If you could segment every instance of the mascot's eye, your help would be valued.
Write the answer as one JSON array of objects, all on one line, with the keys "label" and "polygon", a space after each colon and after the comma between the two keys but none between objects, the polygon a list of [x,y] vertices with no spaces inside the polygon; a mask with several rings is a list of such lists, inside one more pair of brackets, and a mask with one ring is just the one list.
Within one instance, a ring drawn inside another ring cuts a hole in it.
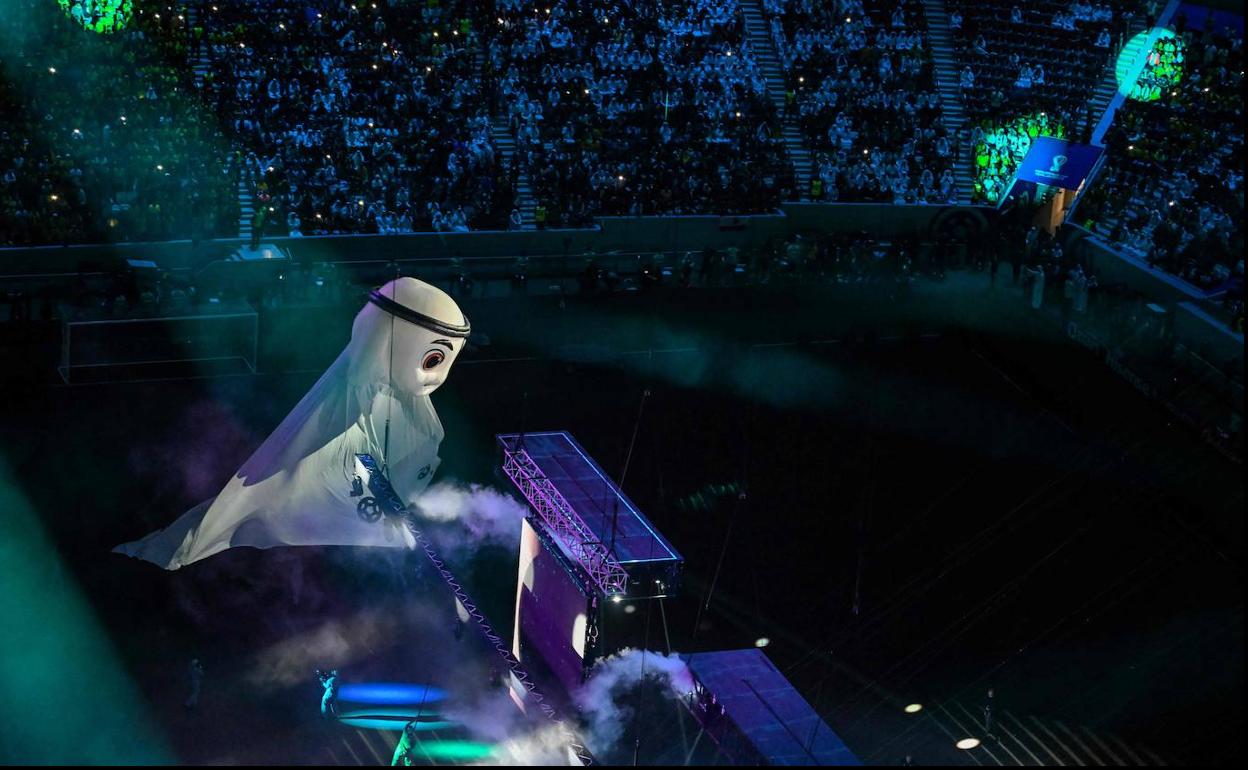
[{"label": "mascot's eye", "polygon": [[439,366],[445,359],[445,354],[437,350],[431,350],[425,354],[422,363],[422,368],[426,370],[430,370]]}]

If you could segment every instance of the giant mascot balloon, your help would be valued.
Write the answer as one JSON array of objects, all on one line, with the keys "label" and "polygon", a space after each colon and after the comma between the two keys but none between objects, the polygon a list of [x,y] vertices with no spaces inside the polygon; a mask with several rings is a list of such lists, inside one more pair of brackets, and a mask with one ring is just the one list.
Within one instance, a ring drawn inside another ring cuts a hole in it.
[{"label": "giant mascot balloon", "polygon": [[404,276],[371,293],[369,303],[357,314],[348,346],[285,419],[230,480],[217,497],[190,510],[169,527],[113,550],[173,570],[239,545],[260,548],[290,545],[414,546],[410,532],[383,519],[371,521],[357,513],[357,499],[351,496],[356,453],[370,452],[385,469],[393,487],[408,500],[426,488],[439,463],[437,452],[444,433],[429,396],[445,380],[470,331],[469,321],[449,295],[427,283]]}]

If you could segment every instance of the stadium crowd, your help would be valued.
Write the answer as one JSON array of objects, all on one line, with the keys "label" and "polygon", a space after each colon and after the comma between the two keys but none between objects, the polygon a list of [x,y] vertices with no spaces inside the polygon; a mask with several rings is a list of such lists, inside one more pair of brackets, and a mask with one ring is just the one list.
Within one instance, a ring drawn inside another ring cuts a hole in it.
[{"label": "stadium crowd", "polygon": [[480,6],[461,0],[433,0],[418,5],[337,0],[218,0],[204,10],[204,39],[211,66],[205,89],[208,101],[243,154],[243,170],[257,201],[257,219],[251,226],[283,234],[398,233],[416,230],[455,231],[504,227],[514,199],[515,181],[501,163],[490,135],[490,115],[480,96],[474,53],[481,23]]},{"label": "stadium crowd", "polygon": [[1108,158],[1104,172],[1082,202],[1076,215],[1120,247],[1208,292],[1224,292],[1233,313],[1242,318],[1243,294],[1244,133],[1242,111],[1243,63],[1242,34],[1210,28],[1184,31],[1186,73],[1155,101],[1128,101],[1118,113],[1106,139]]},{"label": "stadium crowd", "polygon": [[964,105],[973,117],[995,116],[1004,111],[1011,115],[1056,111],[1066,117],[1067,126],[1082,115],[1090,95],[1130,31],[1143,28],[1144,20],[1136,10],[1139,4],[1123,0],[1105,0],[1095,3],[1054,0],[1020,3],[1009,0],[946,0],[958,58],[964,67],[959,75]]},{"label": "stadium crowd", "polygon": [[[917,0],[761,0],[760,7],[784,77],[783,113],[775,110],[737,0],[494,0],[209,0],[192,4],[112,4],[89,0],[13,0],[16,22],[3,31],[0,66],[0,243],[12,245],[236,236],[241,200],[254,199],[254,234],[302,235],[518,228],[531,217],[538,227],[583,226],[604,215],[766,212],[795,197],[844,202],[941,203],[956,200],[957,139],[945,127],[923,5]],[[1242,314],[1242,35],[1188,28],[1180,15],[1177,38],[1162,40],[1157,75],[1120,110],[1108,135],[1107,167],[1082,200],[1079,214],[1115,243],[1206,290],[1225,293]],[[996,203],[1036,135],[1082,139],[1092,123],[1087,98],[1126,38],[1149,23],[1158,6],[1118,0],[1041,0],[1037,2],[946,0],[969,127],[976,202]],[[813,154],[814,176],[799,189],[780,134],[786,120],[798,125]],[[508,133],[518,149],[507,161],[494,138]],[[517,193],[523,173],[533,193],[524,213]]]},{"label": "stadium crowd", "polygon": [[187,57],[186,17],[176,7],[137,9],[124,27],[111,22],[102,35],[84,30],[84,23],[102,24],[97,8],[83,0],[65,0],[61,5],[41,0],[15,0],[5,8],[12,15],[0,43],[0,244],[16,245],[110,241],[146,241],[236,235],[237,214],[229,150],[213,115],[204,111],[195,94]]},{"label": "stadium crowd", "polygon": [[721,213],[753,213],[773,210],[793,186],[792,171],[779,136],[779,124],[745,34],[737,0],[552,0],[547,3],[500,0],[487,58],[492,91],[513,132],[536,199],[535,218],[539,226],[582,225],[597,215]]},{"label": "stadium crowd", "polygon": [[1059,116],[1044,111],[1010,121],[986,119],[975,122],[970,130],[969,142],[974,152],[974,201],[996,204],[1007,191],[1015,170],[1025,157],[1036,136],[1046,136],[1062,139],[1067,138],[1067,131]]},{"label": "stadium crowd", "polygon": [[956,139],[946,129],[933,76],[933,67],[922,4],[914,0],[764,0],[762,4],[769,21],[770,33],[786,77],[785,112],[795,117],[814,156],[810,196],[813,200],[906,203],[942,203],[956,200],[957,191],[952,167],[956,159]]},{"label": "stadium crowd", "polygon": [[[1090,98],[1128,35],[1143,28],[1146,20],[1139,4],[1123,0],[1103,0],[1099,2],[1058,0],[1018,3],[1008,0],[947,0],[957,59],[962,67],[958,79],[962,101],[976,134],[971,141],[976,160],[974,202],[996,204],[1031,142],[1037,125],[1048,135],[1059,126],[1074,139],[1084,138],[1091,128]],[[1029,136],[1021,145],[1014,139]]]}]

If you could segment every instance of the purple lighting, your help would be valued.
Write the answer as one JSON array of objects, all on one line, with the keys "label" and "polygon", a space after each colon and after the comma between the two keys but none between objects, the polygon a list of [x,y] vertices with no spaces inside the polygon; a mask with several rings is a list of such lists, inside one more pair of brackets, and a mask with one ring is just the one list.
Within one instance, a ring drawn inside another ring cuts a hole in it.
[{"label": "purple lighting", "polygon": [[560,545],[585,571],[604,595],[610,596],[627,593],[628,574],[545,475],[541,471],[522,447],[507,449],[504,454],[503,470],[518,488]]}]

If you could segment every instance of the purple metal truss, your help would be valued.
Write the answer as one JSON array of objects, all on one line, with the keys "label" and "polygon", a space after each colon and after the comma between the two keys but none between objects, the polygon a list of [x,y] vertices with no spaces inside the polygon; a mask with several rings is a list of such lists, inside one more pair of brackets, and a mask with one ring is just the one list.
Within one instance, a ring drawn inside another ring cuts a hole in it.
[{"label": "purple metal truss", "polygon": [[446,584],[450,587],[458,602],[476,623],[510,670],[513,680],[525,689],[528,698],[535,702],[546,718],[553,722],[563,743],[569,748],[583,767],[596,764],[592,753],[562,719],[555,709],[546,699],[528,672],[511,652],[503,638],[495,631],[488,620],[458,582],[425,536],[415,527],[413,518],[409,515],[405,520],[417,543],[433,564]]},{"label": "purple metal truss", "polygon": [[604,596],[624,595],[627,591],[629,575],[569,504],[551,481],[545,476],[525,450],[521,447],[504,449],[503,470],[521,492],[545,525],[549,533],[559,541],[569,554],[585,571]]},{"label": "purple metal truss", "polygon": [[418,546],[432,563],[461,606],[476,623],[490,644],[505,662],[514,681],[524,688],[527,698],[535,702],[546,718],[553,722],[561,739],[580,763],[585,766],[595,765],[595,761],[591,752],[572,731],[539,689],[536,682],[513,654],[505,641],[494,629],[484,614],[466,592],[418,526],[418,522],[413,511],[403,504],[371,455],[357,454],[360,465],[368,475],[368,487],[376,496],[386,514],[400,517]]}]

